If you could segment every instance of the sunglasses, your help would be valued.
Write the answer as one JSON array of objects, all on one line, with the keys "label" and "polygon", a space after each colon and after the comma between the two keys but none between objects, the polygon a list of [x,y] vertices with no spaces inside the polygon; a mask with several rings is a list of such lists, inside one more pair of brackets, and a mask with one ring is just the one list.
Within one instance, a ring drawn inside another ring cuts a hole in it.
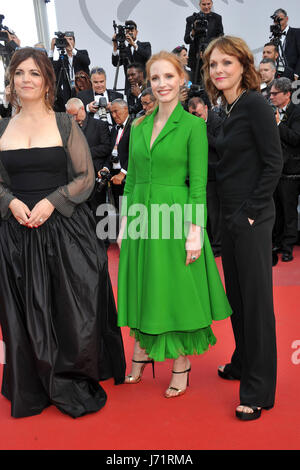
[{"label": "sunglasses", "polygon": [[92,68],[90,73],[92,74],[90,75],[97,73],[101,74],[105,74],[105,72],[103,68],[95,67],[93,68]]}]

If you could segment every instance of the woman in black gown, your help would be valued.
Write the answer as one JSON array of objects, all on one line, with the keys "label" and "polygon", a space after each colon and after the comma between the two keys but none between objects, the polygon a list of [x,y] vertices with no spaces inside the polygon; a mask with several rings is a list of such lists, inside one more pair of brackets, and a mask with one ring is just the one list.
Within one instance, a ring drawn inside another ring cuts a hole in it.
[{"label": "woman in black gown", "polygon": [[106,393],[98,382],[113,376],[116,384],[124,382],[125,362],[121,333],[116,324],[116,310],[109,277],[106,253],[103,243],[96,238],[93,216],[85,203],[94,186],[94,170],[87,143],[77,124],[65,114],[52,111],[55,80],[52,65],[44,53],[31,48],[23,48],[15,53],[10,64],[11,87],[13,102],[19,112],[11,119],[5,119],[0,122],[0,320],[6,351],[6,362],[3,373],[2,394],[11,401],[11,413],[15,418],[39,414],[46,407],[53,404],[61,411],[75,418],[101,409],[106,403]]}]

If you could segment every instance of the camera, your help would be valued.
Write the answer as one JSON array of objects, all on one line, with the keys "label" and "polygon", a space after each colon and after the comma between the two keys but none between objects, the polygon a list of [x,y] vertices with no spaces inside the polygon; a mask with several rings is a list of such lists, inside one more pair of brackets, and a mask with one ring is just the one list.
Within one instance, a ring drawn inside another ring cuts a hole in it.
[{"label": "camera", "polygon": [[117,43],[117,47],[120,52],[122,52],[125,48],[126,35],[135,29],[134,25],[130,24],[126,24],[127,22],[126,23],[125,21],[125,25],[117,25],[115,21],[113,21],[113,26],[115,33],[116,37],[115,39]]},{"label": "camera", "polygon": [[195,38],[205,38],[207,37],[208,29],[208,15],[207,15],[201,11],[201,12],[192,14],[194,18],[193,23],[193,27],[195,34]]},{"label": "camera", "polygon": [[95,97],[95,100],[94,107],[98,109],[96,113],[99,117],[99,119],[104,120],[102,121],[107,121],[107,113],[106,109],[107,105],[107,101],[105,97],[97,96],[99,97]]},{"label": "camera", "polygon": [[97,191],[100,192],[104,189],[107,184],[111,179],[112,177],[111,173],[107,170],[101,170],[100,172],[101,178],[96,178],[97,187]]},{"label": "camera", "polygon": [[271,35],[270,37],[271,41],[273,44],[278,46],[280,39],[281,35],[282,37],[282,33],[281,24],[282,18],[281,18],[274,14],[270,17],[272,18],[275,24],[271,25],[270,28]]},{"label": "camera", "polygon": [[54,33],[57,37],[55,41],[55,45],[58,50],[62,51],[66,48],[68,47],[68,42],[66,38],[67,37],[74,37],[74,32],[72,31],[67,31],[64,33],[60,31]]},{"label": "camera", "polygon": [[119,162],[119,158],[117,149],[113,149],[111,156],[111,163],[115,163],[115,164]]}]

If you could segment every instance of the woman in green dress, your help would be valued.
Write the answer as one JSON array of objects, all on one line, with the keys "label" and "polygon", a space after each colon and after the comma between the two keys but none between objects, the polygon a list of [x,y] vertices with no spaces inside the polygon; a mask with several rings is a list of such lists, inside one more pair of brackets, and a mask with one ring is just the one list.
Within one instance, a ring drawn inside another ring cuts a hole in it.
[{"label": "woman in green dress", "polygon": [[166,398],[176,397],[185,393],[191,368],[188,355],[201,354],[217,341],[210,327],[213,320],[223,320],[231,314],[231,309],[227,300],[205,229],[206,219],[206,191],[208,148],[205,121],[184,111],[179,101],[180,88],[184,82],[184,71],[180,62],[174,54],[163,51],[151,57],[147,64],[147,75],[159,106],[150,114],[135,121],[131,131],[128,170],[122,205],[122,220],[118,241],[120,252],[118,287],[118,326],[129,326],[135,342],[131,373],[125,379],[126,383],[139,383],[146,364],[170,358],[174,360],[170,385],[164,394]]}]

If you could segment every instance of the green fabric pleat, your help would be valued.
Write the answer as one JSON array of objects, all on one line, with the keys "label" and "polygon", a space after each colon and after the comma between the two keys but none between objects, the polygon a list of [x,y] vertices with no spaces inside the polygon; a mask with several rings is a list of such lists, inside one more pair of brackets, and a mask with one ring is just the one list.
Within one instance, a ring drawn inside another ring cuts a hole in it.
[{"label": "green fabric pleat", "polygon": [[213,333],[211,327],[211,326],[197,330],[184,332],[169,332],[156,335],[146,334],[136,329],[130,329],[130,335],[136,339],[140,344],[141,348],[145,349],[148,357],[156,361],[163,361],[166,359],[175,359],[182,355],[189,355],[202,354],[208,350],[210,346],[216,345],[216,338]]}]

